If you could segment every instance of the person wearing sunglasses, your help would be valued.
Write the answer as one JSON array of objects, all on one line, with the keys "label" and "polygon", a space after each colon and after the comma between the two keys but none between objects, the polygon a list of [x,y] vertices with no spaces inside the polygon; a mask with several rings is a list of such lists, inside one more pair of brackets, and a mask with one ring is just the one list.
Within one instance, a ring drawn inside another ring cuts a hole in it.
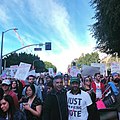
[{"label": "person wearing sunglasses", "polygon": [[86,78],[85,76],[83,83],[83,87],[81,89],[89,94],[91,98],[92,102],[92,106],[93,110],[92,108],[94,115],[94,119],[96,120],[100,120],[100,115],[97,108],[96,101],[96,95],[91,85],[92,81],[89,77],[88,75]]}]

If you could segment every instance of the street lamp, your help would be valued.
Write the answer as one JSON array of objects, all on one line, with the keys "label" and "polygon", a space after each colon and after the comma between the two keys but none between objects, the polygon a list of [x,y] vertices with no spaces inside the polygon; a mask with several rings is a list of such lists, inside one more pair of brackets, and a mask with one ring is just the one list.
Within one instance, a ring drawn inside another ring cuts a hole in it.
[{"label": "street lamp", "polygon": [[11,28],[13,29],[9,29],[3,32],[2,33],[1,45],[1,49],[0,54],[1,52],[0,57],[0,75],[2,72],[2,59],[3,47],[3,43],[4,33],[5,33],[11,30],[19,30],[16,28]]}]

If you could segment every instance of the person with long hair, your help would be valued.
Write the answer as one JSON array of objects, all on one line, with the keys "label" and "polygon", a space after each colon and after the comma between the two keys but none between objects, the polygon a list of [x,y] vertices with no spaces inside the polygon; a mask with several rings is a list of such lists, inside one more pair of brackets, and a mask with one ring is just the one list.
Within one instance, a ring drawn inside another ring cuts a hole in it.
[{"label": "person with long hair", "polygon": [[12,80],[11,83],[11,90],[15,92],[18,98],[18,100],[20,100],[22,96],[22,93],[23,87],[21,86],[22,82],[21,84],[19,80]]},{"label": "person with long hair", "polygon": [[2,112],[2,114],[0,116],[0,120],[26,120],[26,117],[24,113],[17,108],[16,107],[14,104],[13,98],[9,95],[7,95],[3,96],[3,97],[0,101],[0,105]]},{"label": "person with long hair", "polygon": [[82,88],[81,89],[88,93],[90,96],[92,101],[92,105],[91,105],[93,109],[92,108],[93,113],[96,113],[92,115],[94,115],[94,119],[96,120],[100,120],[100,116],[97,108],[96,101],[96,95],[91,85],[92,84],[92,80],[88,75],[86,78],[85,76],[83,83],[84,83]]},{"label": "person with long hair", "polygon": [[42,107],[42,103],[40,99],[40,98],[37,97],[35,93],[35,87],[32,83],[30,86],[29,84],[26,88],[26,94],[27,98],[26,103],[23,104],[23,107],[27,117],[27,120],[40,120],[41,116]]}]

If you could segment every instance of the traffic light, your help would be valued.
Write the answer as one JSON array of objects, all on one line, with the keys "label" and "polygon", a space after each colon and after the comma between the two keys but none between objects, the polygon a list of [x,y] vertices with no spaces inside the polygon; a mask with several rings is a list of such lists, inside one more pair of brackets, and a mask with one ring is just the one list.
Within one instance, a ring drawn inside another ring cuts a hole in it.
[{"label": "traffic light", "polygon": [[51,50],[51,42],[46,42],[45,45],[45,50]]}]

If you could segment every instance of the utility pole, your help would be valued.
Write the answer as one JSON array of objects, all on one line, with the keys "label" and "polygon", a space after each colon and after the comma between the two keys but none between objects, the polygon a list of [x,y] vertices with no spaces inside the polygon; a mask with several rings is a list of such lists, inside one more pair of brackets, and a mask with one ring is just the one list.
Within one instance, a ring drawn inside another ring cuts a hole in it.
[{"label": "utility pole", "polygon": [[0,58],[0,75],[2,72],[2,60],[3,54],[2,56],[3,52],[3,46],[4,34],[5,33],[11,30],[19,30],[16,28],[11,28],[13,29],[9,29],[3,32],[2,33],[1,45]]}]

